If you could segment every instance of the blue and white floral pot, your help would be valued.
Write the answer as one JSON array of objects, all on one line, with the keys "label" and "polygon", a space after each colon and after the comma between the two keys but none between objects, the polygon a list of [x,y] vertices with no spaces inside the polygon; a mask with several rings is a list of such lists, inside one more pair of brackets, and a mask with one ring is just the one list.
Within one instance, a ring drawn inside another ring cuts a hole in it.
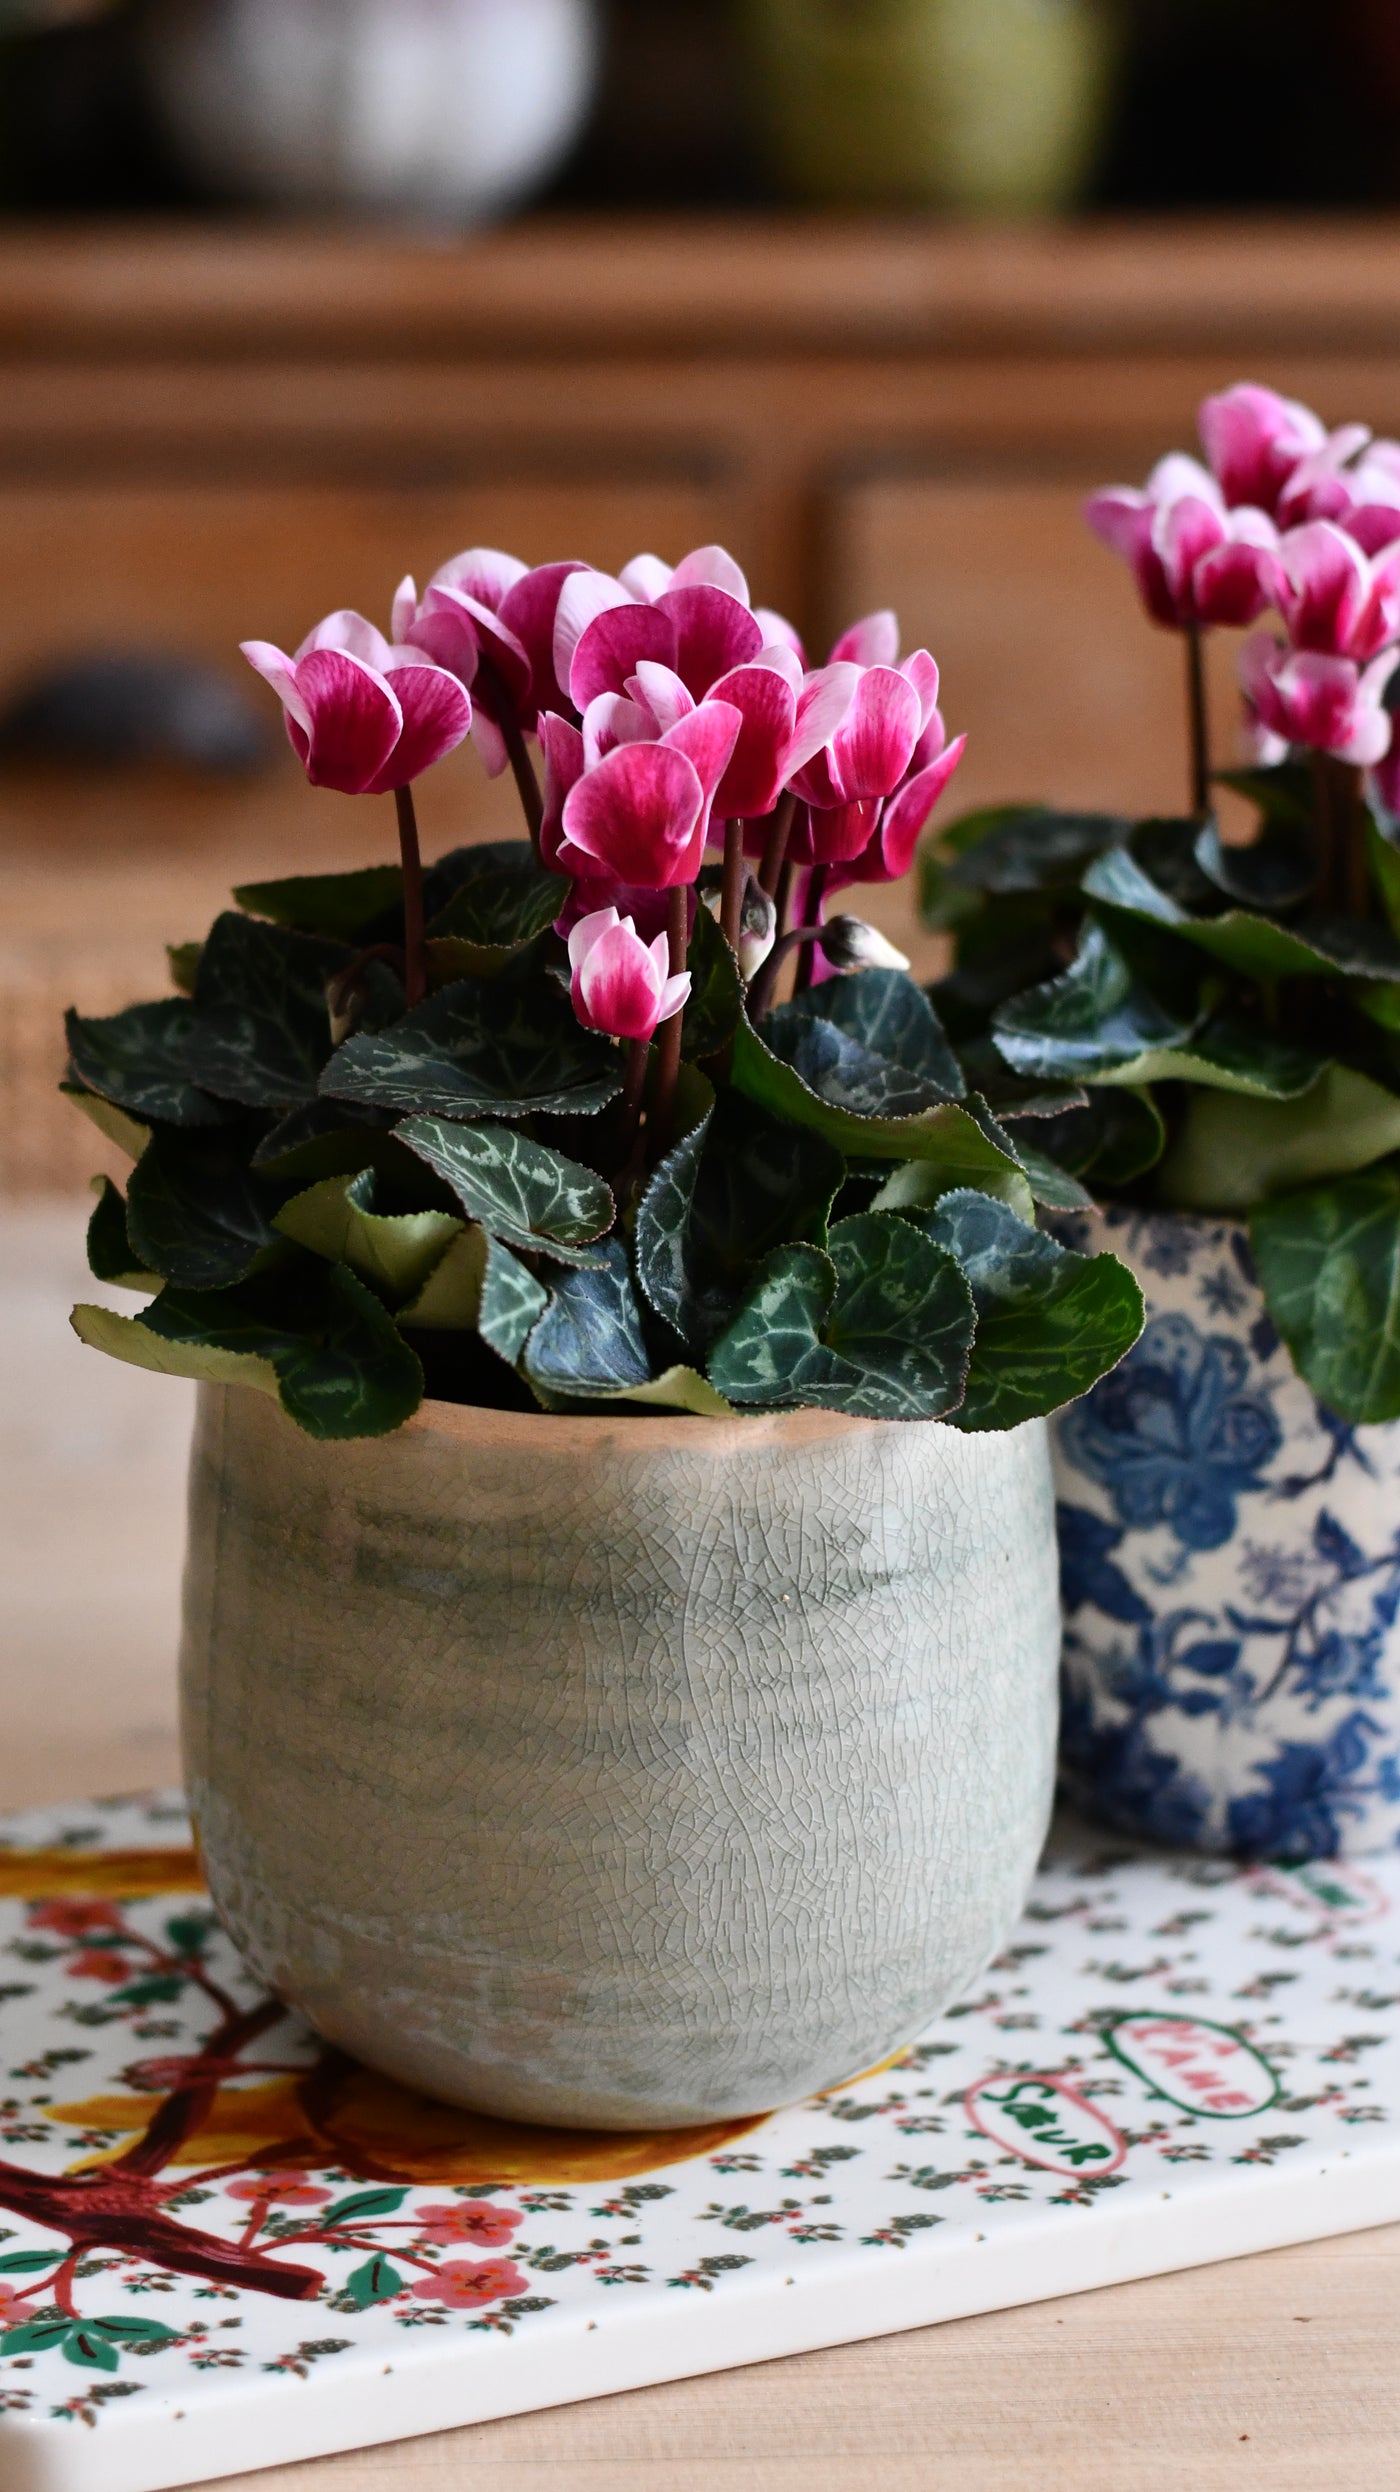
[{"label": "blue and white floral pot", "polygon": [[1246,1230],[1234,1221],[1116,1207],[1064,1222],[1061,1233],[1090,1252],[1110,1247],[1135,1269],[1147,1299],[1147,1328],[1129,1358],[1053,1424],[1065,1624],[1062,1771],[1070,1796],[1120,1829],[1204,1850],[1292,1860],[1400,1845],[1400,1423],[1352,1428],[1324,1410],[1297,1376],[1270,1320],[1254,1275]]}]

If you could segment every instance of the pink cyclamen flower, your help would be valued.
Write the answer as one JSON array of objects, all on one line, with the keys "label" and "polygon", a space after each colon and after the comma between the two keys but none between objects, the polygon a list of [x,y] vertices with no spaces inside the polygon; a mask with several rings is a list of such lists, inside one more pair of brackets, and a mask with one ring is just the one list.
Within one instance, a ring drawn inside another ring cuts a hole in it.
[{"label": "pink cyclamen flower", "polygon": [[1400,444],[1389,440],[1372,441],[1364,426],[1343,428],[1315,459],[1305,460],[1295,472],[1280,508],[1283,524],[1293,527],[1315,520],[1332,520],[1372,557],[1400,540]]},{"label": "pink cyclamen flower", "polygon": [[1393,723],[1382,698],[1400,652],[1389,648],[1363,670],[1354,660],[1309,650],[1292,650],[1265,631],[1251,635],[1240,652],[1240,680],[1257,728],[1258,758],[1270,763],[1283,759],[1290,746],[1304,746],[1368,768],[1377,764],[1390,750]]},{"label": "pink cyclamen flower", "polygon": [[418,2219],[424,2239],[437,2247],[471,2242],[486,2249],[507,2245],[524,2220],[519,2211],[489,2203],[459,2201],[420,2207]]},{"label": "pink cyclamen flower", "polygon": [[737,707],[720,701],[701,702],[657,738],[653,716],[622,696],[603,695],[589,707],[578,747],[551,734],[548,758],[558,780],[559,772],[583,765],[562,799],[557,841],[552,826],[544,848],[548,860],[574,876],[595,877],[601,871],[621,881],[655,890],[693,883],[702,863],[716,793],[735,749],[743,719]]},{"label": "pink cyclamen flower", "polygon": [[670,974],[668,934],[662,932],[648,945],[642,941],[631,918],[620,917],[615,907],[608,906],[575,924],[568,939],[574,1009],[582,1025],[621,1039],[650,1041],[657,1027],[682,1009],[691,992],[690,973]]},{"label": "pink cyclamen flower", "polygon": [[1195,460],[1175,452],[1157,463],[1144,490],[1112,486],[1088,498],[1084,515],[1099,538],[1128,561],[1149,617],[1167,629],[1250,624],[1272,602],[1277,531],[1272,519],[1256,507],[1228,508],[1216,479]]},{"label": "pink cyclamen flower", "polygon": [[[539,713],[558,704],[553,654],[557,609],[566,579],[588,567],[572,560],[532,568],[495,548],[474,548],[454,557],[433,574],[420,602],[412,577],[403,580],[394,600],[394,640],[419,647],[468,686],[476,687],[472,735],[489,774],[500,775],[509,760],[501,709],[522,732],[534,732]],[[484,658],[490,676],[478,684]]]},{"label": "pink cyclamen flower", "polygon": [[448,2262],[416,2281],[409,2290],[415,2297],[459,2310],[483,2307],[495,2301],[510,2298],[528,2291],[528,2279],[507,2259]]},{"label": "pink cyclamen flower", "polygon": [[1309,408],[1259,384],[1241,383],[1204,400],[1199,411],[1199,433],[1211,468],[1227,507],[1253,506],[1273,517],[1299,463],[1327,448],[1327,429]]},{"label": "pink cyclamen flower", "polygon": [[1363,666],[1400,635],[1400,543],[1373,560],[1365,554],[1347,531],[1332,521],[1314,521],[1289,532],[1281,539],[1274,596],[1294,649],[1353,659]]},{"label": "pink cyclamen flower", "polygon": [[[874,809],[866,844],[845,862],[839,862],[829,878],[828,889],[833,892],[849,884],[902,880],[912,866],[916,848],[936,806],[961,761],[968,740],[963,733],[949,742],[941,715],[936,711],[921,738],[908,776],[888,800]],[[813,854],[820,861],[820,817],[813,815]]]},{"label": "pink cyclamen flower", "polygon": [[283,705],[289,737],[312,783],[350,794],[381,794],[405,786],[463,741],[472,724],[472,700],[461,682],[414,647],[391,645],[363,616],[344,610],[319,623],[291,659],[271,643],[244,641],[241,652],[277,693]]},{"label": "pink cyclamen flower", "polygon": [[[933,809],[961,759],[967,738],[960,736],[950,744],[938,705],[939,669],[929,654],[921,649],[908,659],[899,673],[918,699],[918,728],[901,772],[886,789],[877,785],[832,807],[811,802],[807,822],[788,851],[797,859],[837,868],[834,882],[898,879],[908,870],[918,840]],[[840,736],[820,761],[833,779],[854,780],[860,763]],[[907,713],[901,706],[896,721],[900,741],[887,758],[902,750]],[[867,670],[861,685],[882,677],[889,671],[880,666]],[[810,787],[815,773],[799,775],[798,788]]]},{"label": "pink cyclamen flower", "polygon": [[329,2189],[309,2183],[302,2177],[292,2175],[285,2178],[261,2176],[228,2183],[226,2195],[238,2201],[252,2203],[264,2201],[281,2205],[311,2207],[326,2204],[333,2194]]}]

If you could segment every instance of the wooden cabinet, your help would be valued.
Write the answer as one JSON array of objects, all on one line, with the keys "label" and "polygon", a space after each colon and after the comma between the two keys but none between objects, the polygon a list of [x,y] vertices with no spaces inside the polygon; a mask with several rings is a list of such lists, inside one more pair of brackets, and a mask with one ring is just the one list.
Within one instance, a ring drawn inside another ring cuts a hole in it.
[{"label": "wooden cabinet", "polygon": [[[293,643],[323,610],[354,602],[383,619],[396,579],[477,541],[537,559],[567,551],[611,567],[645,546],[667,555],[719,536],[820,650],[851,613],[890,603],[940,660],[948,721],[971,738],[952,804],[1023,794],[1150,810],[1182,799],[1180,651],[1143,621],[1119,565],[1083,529],[1078,504],[1095,481],[1139,478],[1162,449],[1189,441],[1198,397],[1246,372],[1382,431],[1400,432],[1400,226],[1088,227],[1016,235],[894,224],[780,220],[726,224],[532,223],[462,245],[257,229],[0,233],[0,699],[41,661],[97,646],[178,648],[238,668],[234,644],[251,633]],[[53,1096],[63,1002],[104,1010],[160,981],[163,939],[197,932],[232,880],[388,853],[386,808],[311,793],[282,753],[261,777],[227,787],[168,772],[92,780],[53,766],[0,766],[0,1190],[40,1190],[78,1182],[93,1158],[86,1130]],[[508,828],[512,797],[461,755],[424,783],[429,845]],[[1213,693],[1222,748],[1232,736],[1231,650],[1219,645]],[[907,898],[873,894],[871,914],[917,945]]]}]

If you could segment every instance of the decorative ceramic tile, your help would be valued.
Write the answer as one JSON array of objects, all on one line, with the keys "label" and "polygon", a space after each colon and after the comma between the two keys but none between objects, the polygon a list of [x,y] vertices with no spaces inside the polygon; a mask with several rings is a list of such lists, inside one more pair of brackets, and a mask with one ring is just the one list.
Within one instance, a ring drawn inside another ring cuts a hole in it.
[{"label": "decorative ceramic tile", "polygon": [[178,1802],[38,1811],[0,1825],[0,2474],[9,2492],[141,2492],[886,2332],[1400,2218],[1400,1862],[1256,1871],[1058,1837],[1016,1937],[969,1997],[884,2069],[775,2117],[682,2134],[612,2138],[517,2128],[430,2105],[333,2054],[250,1984],[210,1914]]}]

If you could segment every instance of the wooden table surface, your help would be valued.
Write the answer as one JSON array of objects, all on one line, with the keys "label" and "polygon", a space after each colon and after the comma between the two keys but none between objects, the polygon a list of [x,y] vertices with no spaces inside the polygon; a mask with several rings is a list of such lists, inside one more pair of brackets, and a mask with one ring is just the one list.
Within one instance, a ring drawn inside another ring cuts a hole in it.
[{"label": "wooden table surface", "polygon": [[[275,2492],[672,2492],[1100,2492],[1207,2492],[1253,2486],[1281,2492],[1393,2492],[1400,2483],[1400,2227],[1195,2271],[270,2473],[252,2480]],[[179,1385],[119,1368],[79,1349],[63,1321],[74,1294],[92,1294],[81,1256],[82,1205],[72,1202],[0,1215],[0,1690],[0,1807],[130,1788],[175,1778],[173,1657],[187,1395]]]}]

